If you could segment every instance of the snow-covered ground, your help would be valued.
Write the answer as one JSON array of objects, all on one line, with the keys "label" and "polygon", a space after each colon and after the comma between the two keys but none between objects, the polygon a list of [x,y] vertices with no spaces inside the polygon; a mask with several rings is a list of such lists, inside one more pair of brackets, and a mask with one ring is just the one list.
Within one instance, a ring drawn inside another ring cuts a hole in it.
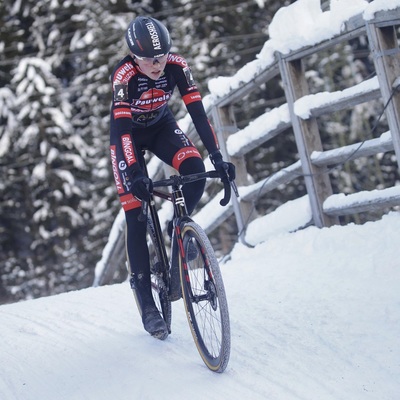
[{"label": "snow-covered ground", "polygon": [[0,398],[7,400],[80,400],[182,399],[201,400],[207,399],[339,400],[396,400],[400,398],[400,247],[398,243],[400,228],[400,213],[392,212],[376,222],[319,229],[312,227],[293,233],[280,233],[251,249],[238,244],[233,251],[231,260],[221,266],[229,302],[232,334],[232,352],[227,370],[222,374],[211,373],[203,364],[192,340],[181,300],[173,304],[173,332],[165,342],[154,339],[143,330],[128,283],[88,289],[0,307]]},{"label": "snow-covered ground", "polygon": [[[172,333],[165,342],[154,340],[143,330],[128,283],[87,289],[0,307],[0,400],[111,400],[196,399],[347,400],[396,400],[400,398],[400,249],[398,238],[400,230],[400,214],[394,211],[376,222],[319,229],[311,227],[292,233],[287,232],[309,221],[310,213],[305,199],[301,200],[301,207],[284,206],[274,215],[255,221],[249,229],[247,240],[257,244],[253,249],[237,243],[228,262],[221,265],[230,307],[232,338],[231,360],[224,374],[213,374],[203,364],[192,340],[181,301],[174,303]],[[340,33],[340,21],[363,10],[366,20],[378,9],[391,9],[400,6],[400,0],[351,1],[331,0],[331,14],[321,13],[318,0],[299,0],[291,14],[286,8],[278,14],[270,27],[271,39],[260,54],[259,60],[265,67],[275,50],[289,50],[321,38],[321,28],[332,28],[327,37]],[[241,81],[241,70],[236,77],[218,78],[209,86],[211,91],[223,95]],[[260,67],[256,61],[243,68],[250,77],[248,70]],[[301,4],[304,8],[300,19],[293,13]],[[303,37],[297,42],[296,29],[300,29]],[[296,24],[282,23],[296,16]],[[313,29],[312,19],[320,30]]]}]

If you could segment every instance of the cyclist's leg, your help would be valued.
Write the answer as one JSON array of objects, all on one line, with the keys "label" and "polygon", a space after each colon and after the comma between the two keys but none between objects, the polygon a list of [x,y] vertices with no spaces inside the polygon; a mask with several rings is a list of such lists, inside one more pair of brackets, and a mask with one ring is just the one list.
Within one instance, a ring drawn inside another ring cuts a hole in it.
[{"label": "cyclist's leg", "polygon": [[[186,185],[183,187],[183,191],[185,198],[187,208],[189,215],[191,214],[200,200],[203,194],[206,182],[204,178],[204,180],[197,181]],[[184,175],[195,173],[204,172],[205,170],[204,164],[201,158],[189,158],[180,164],[179,169],[179,174]]]},{"label": "cyclist's leg", "polygon": [[149,253],[146,240],[146,223],[138,221],[138,217],[140,208],[136,208],[125,212],[127,231],[127,253],[128,253],[131,277],[142,314],[142,320],[145,330],[154,336],[163,339],[168,335],[168,329],[166,324],[159,312],[155,304],[151,288],[150,268],[149,259]]},{"label": "cyclist's leg", "polygon": [[155,305],[151,290],[149,256],[146,239],[146,223],[138,221],[138,217],[140,210],[141,202],[130,193],[128,183],[130,179],[126,168],[123,169],[119,168],[123,160],[122,149],[115,143],[114,145],[112,137],[110,148],[115,182],[119,196],[121,204],[125,212],[125,216],[127,229],[127,238],[126,238],[129,266],[138,301],[143,323],[145,330],[151,334],[164,339],[168,335],[168,330],[164,320],[159,313]]},{"label": "cyclist's leg", "polygon": [[[153,141],[150,150],[163,161],[177,170],[180,174],[184,175],[194,173],[204,172],[205,168],[200,154],[193,144],[179,128],[175,120],[171,118],[163,126],[163,128]],[[181,287],[179,274],[178,255],[178,246],[172,244],[171,271],[171,276],[169,296],[171,301],[175,301],[181,299]],[[189,214],[192,212],[199,201],[204,191],[205,184],[205,180],[201,180],[184,186],[183,191],[185,198],[187,209]],[[172,238],[172,220],[168,227],[168,233]]]},{"label": "cyclist's leg", "polygon": [[129,261],[129,265],[131,274],[134,278],[135,283],[142,288],[141,293],[140,305],[145,300],[149,300],[151,293],[149,259],[149,254],[146,241],[146,224],[137,220],[139,213],[138,208],[126,211],[125,212],[127,243],[127,253]]},{"label": "cyclist's leg", "polygon": [[[174,119],[171,117],[163,126],[159,133],[155,137],[149,149],[158,157],[163,161],[174,168],[182,175],[204,172],[205,168],[201,155],[194,145],[179,127]],[[183,191],[185,198],[188,213],[191,214],[202,196],[205,186],[205,180],[200,180],[184,186]]]}]

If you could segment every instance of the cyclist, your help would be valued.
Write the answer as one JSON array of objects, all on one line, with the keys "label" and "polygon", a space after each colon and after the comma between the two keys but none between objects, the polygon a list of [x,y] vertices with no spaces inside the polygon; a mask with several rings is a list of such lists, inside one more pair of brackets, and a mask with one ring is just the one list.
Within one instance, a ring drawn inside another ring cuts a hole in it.
[{"label": "cyclist", "polygon": [[[112,170],[119,198],[125,213],[127,232],[127,249],[133,284],[141,306],[144,329],[152,335],[161,339],[167,338],[168,333],[166,325],[155,305],[151,291],[149,256],[146,240],[146,224],[138,221],[142,200],[149,200],[153,182],[144,176],[138,156],[142,149],[147,149],[167,164],[173,167],[181,174],[197,173],[206,170],[200,153],[178,125],[168,106],[173,90],[177,87],[212,162],[222,179],[235,179],[235,166],[223,160],[216,137],[206,115],[200,94],[186,60],[178,54],[170,53],[171,45],[170,35],[166,27],[159,21],[153,18],[139,16],[130,23],[125,35],[128,47],[127,54],[116,66],[112,74],[112,85],[113,97],[110,116],[110,146]],[[189,214],[193,211],[204,191],[205,180],[186,185],[183,189]]]}]

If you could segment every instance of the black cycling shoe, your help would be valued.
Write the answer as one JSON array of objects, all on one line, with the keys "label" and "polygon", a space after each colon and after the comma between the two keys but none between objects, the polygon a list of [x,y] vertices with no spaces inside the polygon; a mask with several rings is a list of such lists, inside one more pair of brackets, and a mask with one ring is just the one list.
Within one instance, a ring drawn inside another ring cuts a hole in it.
[{"label": "black cycling shoe", "polygon": [[165,340],[168,335],[168,329],[166,324],[155,305],[150,305],[145,307],[145,308],[142,312],[142,319],[143,325],[145,330],[152,335],[152,336],[161,340]]}]

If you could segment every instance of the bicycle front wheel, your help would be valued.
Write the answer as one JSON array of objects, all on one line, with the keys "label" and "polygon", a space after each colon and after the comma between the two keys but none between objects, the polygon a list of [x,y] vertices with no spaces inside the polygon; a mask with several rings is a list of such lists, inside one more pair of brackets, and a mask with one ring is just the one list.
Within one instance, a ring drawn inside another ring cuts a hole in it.
[{"label": "bicycle front wheel", "polygon": [[228,306],[222,277],[218,262],[210,242],[202,228],[194,222],[189,222],[184,224],[182,231],[182,239],[186,262],[180,261],[180,272],[183,297],[188,321],[191,329],[192,335],[200,355],[207,367],[214,372],[223,372],[226,368],[229,360],[231,339]]}]

